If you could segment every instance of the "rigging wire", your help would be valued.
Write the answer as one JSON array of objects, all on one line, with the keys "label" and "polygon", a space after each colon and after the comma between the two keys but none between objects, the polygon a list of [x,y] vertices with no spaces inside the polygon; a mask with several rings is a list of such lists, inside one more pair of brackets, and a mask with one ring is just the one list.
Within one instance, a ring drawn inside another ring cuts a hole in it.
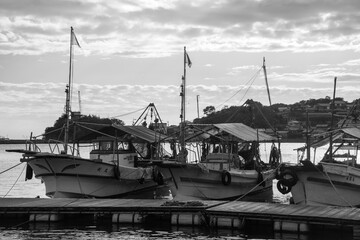
[{"label": "rigging wire", "polygon": [[[260,68],[246,83],[246,85],[250,83],[250,84],[246,90],[245,93],[239,101],[239,102],[243,101],[243,100],[247,94],[251,87],[255,81],[260,72],[261,72],[262,68]],[[218,108],[225,103],[231,99],[236,95],[242,90],[243,90],[245,86],[240,89],[234,94],[229,98],[221,104],[220,104],[214,109]],[[226,121],[227,121],[233,117],[239,110],[239,109],[233,113]],[[212,118],[216,118],[216,116],[212,116],[214,117],[209,117],[206,119],[211,120]],[[244,102],[243,106],[245,104]]]},{"label": "rigging wire", "polygon": [[140,111],[144,110],[147,108],[142,108],[131,112],[119,115],[117,115],[110,118],[114,118],[126,116],[131,114],[136,113]]},{"label": "rigging wire", "polygon": [[218,108],[223,105],[234,97],[242,90],[246,87],[245,86],[251,82],[251,85],[249,86],[242,99],[243,99],[249,90],[249,88],[253,83],[259,74],[262,69],[263,68],[261,68],[257,70],[251,78],[247,81],[243,87],[242,87],[237,91],[230,97],[222,103],[217,106],[216,108]]},{"label": "rigging wire", "polygon": [[[243,101],[243,100],[253,84],[257,76],[260,72],[261,69],[259,69],[256,74],[255,74],[251,80],[253,81],[251,83],[246,90],[245,94],[243,96],[240,100],[240,102]],[[236,115],[240,110],[240,108],[237,108],[236,111],[234,111],[232,115],[228,117],[228,119],[224,122],[226,122]],[[245,104],[244,102],[243,106]]]},{"label": "rigging wire", "polygon": [[262,116],[263,118],[269,126],[275,133],[276,131],[277,130],[273,127],[264,114],[256,103],[254,103],[255,107],[257,108],[259,112]]}]

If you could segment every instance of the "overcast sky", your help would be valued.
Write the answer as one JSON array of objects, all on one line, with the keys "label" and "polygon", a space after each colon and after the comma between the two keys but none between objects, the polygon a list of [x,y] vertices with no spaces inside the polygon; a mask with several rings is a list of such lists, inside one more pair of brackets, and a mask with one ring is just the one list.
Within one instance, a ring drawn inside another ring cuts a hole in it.
[{"label": "overcast sky", "polygon": [[192,120],[197,117],[196,96],[199,95],[200,116],[205,107],[211,105],[220,110],[225,106],[241,105],[249,98],[268,105],[264,75],[260,70],[265,56],[272,103],[291,104],[302,100],[332,96],[334,76],[338,78],[336,95],[350,102],[360,97],[359,75],[360,71],[360,0],[197,0],[187,1],[165,0],[84,0],[62,1],[36,0],[0,0],[0,136],[12,138],[28,138],[31,132],[38,136],[64,112],[65,98],[64,90],[69,77],[69,49],[70,27],[73,27],[81,48],[75,47],[73,102],[71,107],[75,111],[79,109],[78,94],[80,90],[82,113],[108,117],[117,116],[127,124],[138,118],[142,110],[150,103],[154,103],[164,122],[179,124],[180,100],[179,93],[183,68],[183,51],[185,45],[193,66],[187,69],[187,119]]}]

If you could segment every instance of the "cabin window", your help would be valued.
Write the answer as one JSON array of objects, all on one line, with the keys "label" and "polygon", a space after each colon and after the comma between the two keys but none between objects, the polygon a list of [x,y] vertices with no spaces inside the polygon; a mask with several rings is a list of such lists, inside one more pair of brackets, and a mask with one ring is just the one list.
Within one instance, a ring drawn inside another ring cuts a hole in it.
[{"label": "cabin window", "polygon": [[100,150],[106,150],[104,151],[108,150],[111,150],[112,148],[112,143],[110,142],[100,142]]},{"label": "cabin window", "polygon": [[124,151],[129,150],[130,150],[130,144],[127,142],[122,142],[118,144],[118,150],[126,150]]}]

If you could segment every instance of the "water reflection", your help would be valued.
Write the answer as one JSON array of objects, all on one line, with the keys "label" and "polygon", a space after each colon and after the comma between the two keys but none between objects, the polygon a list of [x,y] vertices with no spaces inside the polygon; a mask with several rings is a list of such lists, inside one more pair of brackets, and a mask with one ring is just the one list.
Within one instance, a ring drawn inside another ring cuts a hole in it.
[{"label": "water reflection", "polygon": [[153,221],[138,225],[128,224],[116,224],[106,221],[102,221],[95,223],[88,221],[79,222],[73,221],[67,221],[55,223],[26,223],[13,228],[5,227],[0,227],[0,239],[22,239],[26,240],[41,239],[131,239],[135,240],[148,239],[181,239],[185,240],[190,239],[196,240],[205,239],[224,239],[228,240],[235,239],[295,239],[307,240],[316,239],[322,240],[329,239],[336,239],[340,240],[352,239],[352,231],[346,229],[339,231],[330,227],[322,226],[316,227],[308,233],[274,232],[271,222],[264,224],[260,224],[255,221],[249,221],[243,229],[215,229],[205,226],[200,227],[182,226],[173,226],[163,221]]}]

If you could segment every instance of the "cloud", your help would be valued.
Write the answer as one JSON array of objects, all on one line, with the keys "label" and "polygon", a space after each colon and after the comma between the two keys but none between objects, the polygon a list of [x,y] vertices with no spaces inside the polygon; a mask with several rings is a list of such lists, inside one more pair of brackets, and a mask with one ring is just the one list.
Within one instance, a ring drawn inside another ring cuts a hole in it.
[{"label": "cloud", "polygon": [[86,1],[81,0],[53,1],[38,0],[35,5],[23,0],[15,1],[5,0],[0,2],[0,25],[1,29],[0,36],[0,54],[17,54],[32,55],[65,51],[63,46],[68,42],[69,27],[74,26],[78,37],[84,47],[83,55],[96,54],[110,56],[114,54],[121,54],[134,57],[157,57],[168,56],[175,53],[177,48],[185,42],[196,51],[246,51],[250,52],[265,51],[283,51],[306,52],[332,50],[337,51],[347,49],[358,50],[359,42],[359,29],[357,24],[360,19],[359,2],[355,0],[343,1],[286,1],[276,0],[272,1],[232,0],[215,1],[205,0],[188,2],[180,1],[104,1],[100,0]]}]

